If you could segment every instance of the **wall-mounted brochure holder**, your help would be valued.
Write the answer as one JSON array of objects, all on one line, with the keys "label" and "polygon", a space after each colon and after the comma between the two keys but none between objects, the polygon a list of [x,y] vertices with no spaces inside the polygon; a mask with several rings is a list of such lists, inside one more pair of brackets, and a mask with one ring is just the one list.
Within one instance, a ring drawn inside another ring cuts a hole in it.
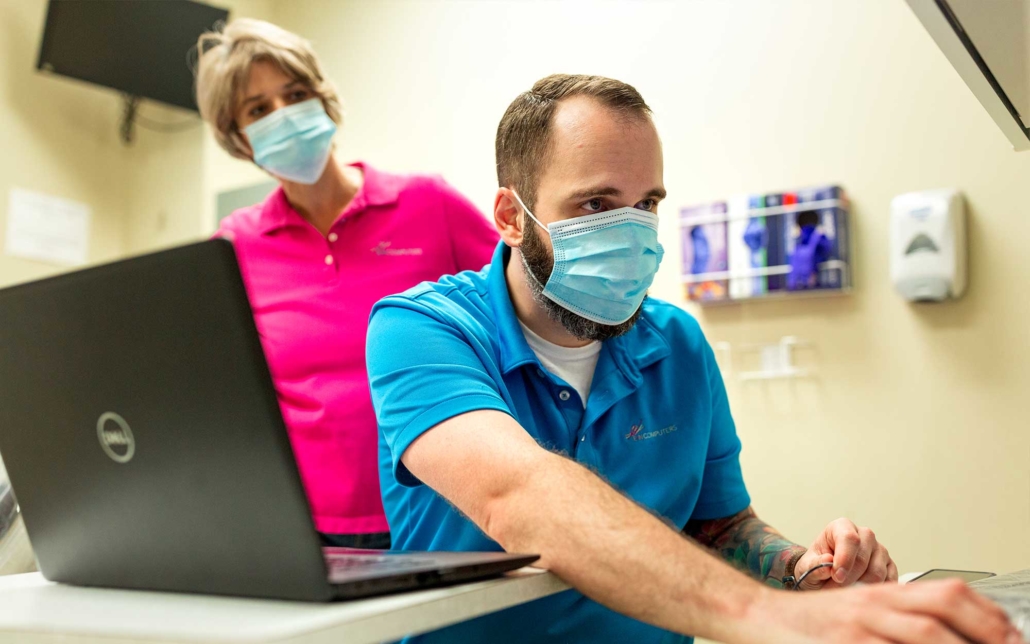
[{"label": "wall-mounted brochure holder", "polygon": [[736,196],[725,201],[684,208],[680,212],[682,252],[682,278],[687,299],[705,304],[784,297],[838,294],[850,291],[852,282],[849,224],[848,218],[849,204],[844,190],[838,186],[822,186],[781,193]]}]

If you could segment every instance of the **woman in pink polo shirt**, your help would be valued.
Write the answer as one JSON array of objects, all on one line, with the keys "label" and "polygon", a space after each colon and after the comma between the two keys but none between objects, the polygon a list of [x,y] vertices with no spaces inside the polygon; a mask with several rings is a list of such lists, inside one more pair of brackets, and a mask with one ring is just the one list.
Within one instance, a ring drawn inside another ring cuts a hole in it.
[{"label": "woman in pink polo shirt", "polygon": [[381,503],[377,462],[377,429],[365,370],[365,340],[368,316],[375,301],[423,282],[468,269],[479,269],[488,262],[499,237],[473,205],[439,177],[389,174],[363,163],[341,164],[332,155],[332,138],[341,119],[339,99],[307,40],[266,22],[240,18],[220,31],[203,35],[198,46],[197,101],[219,144],[235,157],[254,161],[282,184],[262,204],[237,211],[221,222],[220,234],[233,240],[316,526],[328,545],[389,548],[389,530]]}]

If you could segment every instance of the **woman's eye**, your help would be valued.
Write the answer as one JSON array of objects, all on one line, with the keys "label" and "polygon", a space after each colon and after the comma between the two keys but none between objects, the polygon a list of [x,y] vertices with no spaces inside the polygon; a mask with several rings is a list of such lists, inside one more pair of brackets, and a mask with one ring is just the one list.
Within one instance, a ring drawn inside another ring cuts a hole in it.
[{"label": "woman's eye", "polygon": [[591,199],[583,205],[589,210],[595,212],[599,212],[603,209],[604,205],[603,200],[598,198],[599,199]]},{"label": "woman's eye", "polygon": [[262,106],[257,106],[251,109],[248,114],[252,117],[258,117],[263,114],[265,110],[265,106],[261,105]]},{"label": "woman's eye", "polygon": [[305,90],[297,90],[291,94],[291,100],[297,101],[305,99],[308,97],[308,92]]}]

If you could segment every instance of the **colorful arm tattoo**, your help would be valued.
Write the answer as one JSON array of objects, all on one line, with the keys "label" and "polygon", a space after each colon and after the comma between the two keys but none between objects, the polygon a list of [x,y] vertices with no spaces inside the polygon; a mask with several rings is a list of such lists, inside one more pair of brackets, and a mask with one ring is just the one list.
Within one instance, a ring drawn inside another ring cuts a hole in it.
[{"label": "colorful arm tattoo", "polygon": [[785,569],[792,557],[799,552],[804,552],[805,548],[788,540],[772,527],[760,520],[750,507],[736,515],[721,519],[688,522],[683,533],[738,568],[770,586],[783,589],[782,579],[785,575]]}]

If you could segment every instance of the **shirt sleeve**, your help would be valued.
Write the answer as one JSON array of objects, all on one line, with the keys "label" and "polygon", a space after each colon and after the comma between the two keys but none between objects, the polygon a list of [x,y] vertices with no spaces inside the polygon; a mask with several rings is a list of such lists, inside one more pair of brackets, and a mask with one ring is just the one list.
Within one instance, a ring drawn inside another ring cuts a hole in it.
[{"label": "shirt sleeve", "polygon": [[443,201],[443,208],[451,241],[455,273],[467,270],[479,270],[489,263],[499,240],[499,235],[490,221],[462,194],[441,178],[438,185]]},{"label": "shirt sleeve", "polygon": [[712,411],[711,432],[699,498],[692,515],[691,520],[707,520],[723,518],[735,515],[750,506],[751,501],[744,482],[739,460],[741,445],[730,410],[724,383],[713,352],[706,341],[703,350],[711,393]]},{"label": "shirt sleeve", "polygon": [[220,222],[218,227],[209,239],[225,239],[231,242],[234,242],[236,237],[235,232],[231,227],[230,218],[226,217]]},{"label": "shirt sleeve", "polygon": [[473,411],[487,409],[511,413],[496,384],[499,374],[491,374],[474,341],[470,341],[454,324],[439,319],[415,301],[389,298],[376,305],[371,317],[367,337],[367,365],[373,403],[379,426],[380,439],[389,450],[395,480],[411,488],[422,484],[402,463],[402,455],[414,440],[437,425],[453,417]]}]

